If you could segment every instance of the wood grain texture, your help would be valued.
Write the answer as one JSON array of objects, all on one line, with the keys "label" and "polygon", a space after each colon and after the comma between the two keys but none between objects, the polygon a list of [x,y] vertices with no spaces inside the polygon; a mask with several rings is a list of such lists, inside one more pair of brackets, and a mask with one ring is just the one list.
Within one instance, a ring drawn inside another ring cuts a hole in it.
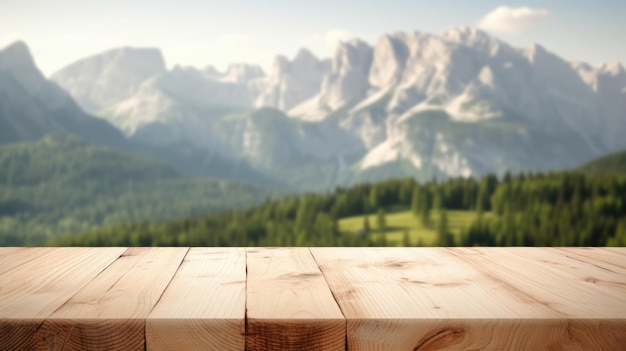
[{"label": "wood grain texture", "polygon": [[96,277],[53,313],[43,324],[37,333],[40,340],[46,340],[45,344],[39,345],[40,349],[53,350],[134,350],[143,351],[145,347],[145,319],[154,307],[179,267],[188,249],[184,248],[131,248],[105,270]]},{"label": "wood grain texture", "polygon": [[[620,287],[626,282],[626,275],[612,275],[608,278],[613,284],[602,286],[594,283],[595,279],[582,272],[590,273],[588,266],[560,255],[551,248],[483,248],[454,248],[450,249],[484,275],[491,275],[492,279],[523,293],[529,298],[544,305],[547,313],[555,312],[559,314],[559,318],[546,317],[535,320],[523,314],[517,318],[524,329],[528,329],[527,325],[543,337],[536,337],[532,334],[527,335],[525,346],[540,350],[622,350],[626,344],[626,296]],[[519,341],[512,346],[521,350]]]},{"label": "wood grain texture", "polygon": [[308,248],[260,248],[247,250],[247,323],[246,350],[345,350],[345,320],[326,283],[326,282]]},{"label": "wood grain texture", "polygon": [[[527,263],[525,258],[500,257],[501,252],[484,249],[468,249],[457,252],[443,248],[405,249],[371,248],[313,248],[313,253],[347,319],[348,350],[609,350],[617,350],[626,345],[626,312],[612,287],[602,287],[603,292],[579,282],[567,282],[563,287],[577,289],[582,286],[583,292],[560,293],[555,284],[574,277],[543,269],[542,262],[537,267]],[[581,314],[567,315],[558,303],[569,304],[558,300],[572,297],[577,304],[583,294],[589,299],[602,300],[593,306],[601,311],[592,312],[587,308],[568,306]],[[518,272],[518,268],[529,273],[521,277],[509,274],[508,269]],[[609,315],[607,305],[622,311]],[[543,280],[551,280],[546,287],[542,287]],[[489,261],[492,255],[499,256],[493,261]]]},{"label": "wood grain texture", "polygon": [[44,320],[114,261],[124,252],[126,248],[23,248],[16,250],[0,249],[0,350],[38,350],[38,344],[46,346],[47,340],[39,340],[37,333],[43,324]]},{"label": "wood grain texture", "polygon": [[[452,251],[483,274],[501,281],[509,286],[525,293],[528,297],[545,305],[547,311],[555,311],[563,318],[616,319],[626,319],[626,299],[624,293],[614,286],[608,287],[600,287],[592,282],[567,272],[566,268],[556,269],[550,264],[540,261],[538,257],[550,258],[549,250],[544,248],[518,248],[513,251],[506,248],[453,248]],[[614,277],[619,280],[616,286],[626,282],[626,276]]]},{"label": "wood grain texture", "polygon": [[[551,271],[557,275],[562,275],[564,279],[580,284],[591,290],[599,290],[593,295],[602,294],[612,294],[621,299],[626,293],[626,282],[624,278],[626,274],[626,267],[625,269],[583,256],[577,257],[563,250],[554,248],[521,248],[514,250],[509,250],[506,254],[515,255],[530,260],[539,265],[545,270]],[[626,255],[623,260],[626,265]],[[577,250],[577,252],[584,252],[584,250]],[[611,255],[604,255],[605,259]],[[617,264],[617,261],[609,261]]]},{"label": "wood grain texture", "polygon": [[0,350],[274,350],[526,350],[626,350],[626,248],[195,248],[0,248]]},{"label": "wood grain texture", "polygon": [[561,252],[569,258],[585,264],[590,269],[593,271],[602,270],[620,274],[626,274],[626,248],[553,248]]},{"label": "wood grain texture", "polygon": [[0,274],[2,274],[13,269],[18,266],[36,258],[43,253],[39,250],[31,248],[23,247],[25,248],[12,248],[0,248]]},{"label": "wood grain texture", "polygon": [[150,314],[146,322],[146,336],[147,350],[165,351],[170,350],[211,350],[220,351],[243,350],[245,345],[246,252],[244,248],[191,248],[176,275],[168,286],[158,304]]}]

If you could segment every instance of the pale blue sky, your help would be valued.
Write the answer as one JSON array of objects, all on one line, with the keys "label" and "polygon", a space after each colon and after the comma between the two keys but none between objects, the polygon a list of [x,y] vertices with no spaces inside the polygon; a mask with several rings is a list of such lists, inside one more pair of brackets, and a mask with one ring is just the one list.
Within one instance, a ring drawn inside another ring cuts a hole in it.
[{"label": "pale blue sky", "polygon": [[[47,75],[80,58],[118,46],[154,46],[162,49],[168,65],[185,64],[201,67],[211,64],[223,69],[231,62],[257,63],[268,69],[277,53],[292,57],[300,47],[308,47],[319,56],[330,57],[337,37],[356,36],[374,44],[383,33],[416,30],[440,34],[447,27],[461,25],[482,26],[498,37],[518,47],[526,47],[536,42],[569,60],[581,60],[596,64],[604,62],[626,61],[626,0],[535,0],[506,2],[485,0],[466,1],[370,0],[324,0],[310,1],[288,0],[228,0],[224,1],[196,0],[118,0],[100,1],[78,0],[0,0],[0,48],[17,39],[23,40],[29,45],[40,68]],[[509,10],[493,11],[501,6],[508,6]],[[491,12],[488,22],[484,18]],[[517,17],[516,13],[527,17]]]}]

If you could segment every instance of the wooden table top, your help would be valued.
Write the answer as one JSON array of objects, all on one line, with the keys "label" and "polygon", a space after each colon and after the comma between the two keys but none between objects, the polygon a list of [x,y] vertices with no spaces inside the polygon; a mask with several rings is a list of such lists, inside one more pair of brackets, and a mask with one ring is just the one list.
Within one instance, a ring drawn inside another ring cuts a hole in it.
[{"label": "wooden table top", "polygon": [[0,350],[394,350],[626,350],[626,248],[0,248]]}]

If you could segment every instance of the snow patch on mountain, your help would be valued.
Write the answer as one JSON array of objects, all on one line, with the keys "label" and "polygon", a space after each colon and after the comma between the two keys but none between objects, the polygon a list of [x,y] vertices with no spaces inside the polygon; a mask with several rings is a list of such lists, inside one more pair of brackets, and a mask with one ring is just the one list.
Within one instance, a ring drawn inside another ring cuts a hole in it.
[{"label": "snow patch on mountain", "polygon": [[379,166],[385,163],[395,161],[400,157],[400,153],[395,142],[391,140],[386,140],[375,147],[368,152],[368,153],[363,159],[361,163],[361,169],[364,170],[368,168]]}]

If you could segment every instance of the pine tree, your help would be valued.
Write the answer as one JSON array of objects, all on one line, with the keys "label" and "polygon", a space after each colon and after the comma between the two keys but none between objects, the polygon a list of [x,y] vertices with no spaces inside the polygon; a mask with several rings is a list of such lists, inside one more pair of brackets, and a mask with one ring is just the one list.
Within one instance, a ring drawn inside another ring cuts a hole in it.
[{"label": "pine tree", "polygon": [[387,239],[386,235],[387,236],[385,231],[384,231],[379,234],[379,245],[377,246],[386,247],[388,244]]},{"label": "pine tree", "polygon": [[400,204],[403,205],[410,205],[410,203],[412,199],[413,188],[415,187],[415,182],[413,178],[405,178],[402,182],[398,188],[398,199]]},{"label": "pine tree", "polygon": [[450,246],[454,243],[451,243],[451,237],[448,231],[448,222],[447,213],[445,210],[441,210],[440,213],[437,228],[437,242],[438,246]]},{"label": "pine tree", "polygon": [[368,204],[371,211],[373,211],[377,208],[379,207],[379,199],[377,187],[372,187],[370,190],[369,195]]},{"label": "pine tree", "polygon": [[607,242],[607,246],[613,246],[626,247],[626,220],[622,220],[617,226],[614,237],[609,237]]},{"label": "pine tree", "polygon": [[410,241],[409,232],[407,229],[405,229],[403,234],[403,238],[402,245],[404,247],[410,247],[411,245]]},{"label": "pine tree", "polygon": [[434,192],[433,201],[433,207],[432,205],[433,210],[437,211],[441,211],[441,210],[443,207],[443,201],[442,196],[440,190],[436,189]]},{"label": "pine tree", "polygon": [[416,207],[418,211],[419,215],[420,222],[424,227],[429,228],[431,227],[430,208],[430,198],[428,190],[425,188],[423,188],[418,191],[417,201],[417,205]]},{"label": "pine tree", "polygon": [[381,208],[378,209],[377,218],[377,229],[381,232],[385,232],[386,226],[386,219],[384,210]]},{"label": "pine tree", "polygon": [[416,217],[419,217],[420,213],[420,191],[419,187],[415,186],[412,192],[411,203],[411,210],[412,214]]}]

